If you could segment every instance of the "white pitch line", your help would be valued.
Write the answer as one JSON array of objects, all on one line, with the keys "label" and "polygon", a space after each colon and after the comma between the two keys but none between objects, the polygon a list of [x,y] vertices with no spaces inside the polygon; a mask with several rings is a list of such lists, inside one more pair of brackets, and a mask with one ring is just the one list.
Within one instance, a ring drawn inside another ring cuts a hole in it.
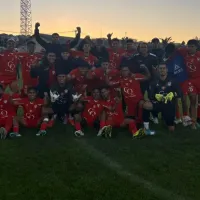
[{"label": "white pitch line", "polygon": [[139,176],[126,170],[118,163],[112,160],[112,159],[105,155],[103,153],[96,149],[85,141],[79,139],[75,141],[78,142],[87,152],[90,155],[95,159],[99,161],[102,164],[116,172],[116,173],[124,178],[128,179],[132,182],[143,186],[144,188],[148,190],[154,194],[158,197],[162,198],[164,200],[191,200],[190,198],[186,198],[166,189],[163,188],[151,182],[146,180]]}]

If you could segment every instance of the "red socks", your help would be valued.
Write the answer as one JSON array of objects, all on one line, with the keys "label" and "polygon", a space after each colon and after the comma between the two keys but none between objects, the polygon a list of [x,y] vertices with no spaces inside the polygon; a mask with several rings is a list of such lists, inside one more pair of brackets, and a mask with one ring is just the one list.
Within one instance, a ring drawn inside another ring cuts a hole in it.
[{"label": "red socks", "polygon": [[19,133],[19,126],[18,125],[14,125],[13,128],[13,132],[15,133]]},{"label": "red socks", "polygon": [[135,121],[131,121],[129,124],[129,131],[134,134],[135,133],[137,132],[137,129]]},{"label": "red socks", "polygon": [[41,126],[40,127],[40,131],[45,131],[47,128],[47,123],[46,122],[42,122]]},{"label": "red socks", "polygon": [[81,130],[81,126],[79,122],[75,122],[75,127],[76,131],[80,131]]}]

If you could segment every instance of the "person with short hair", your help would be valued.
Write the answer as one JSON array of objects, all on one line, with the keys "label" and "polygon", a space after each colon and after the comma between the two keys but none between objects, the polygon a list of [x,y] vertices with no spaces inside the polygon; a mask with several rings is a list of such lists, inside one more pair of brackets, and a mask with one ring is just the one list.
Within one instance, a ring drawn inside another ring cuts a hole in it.
[{"label": "person with short hair", "polygon": [[174,80],[168,76],[168,72],[166,64],[163,62],[164,63],[160,63],[158,69],[159,73],[159,77],[152,83],[150,85],[149,93],[149,97],[150,101],[146,101],[143,105],[144,110],[143,117],[144,122],[144,126],[148,127],[149,126],[149,122],[150,112],[148,111],[154,111],[158,113],[161,112],[163,118],[165,122],[168,127],[169,131],[173,131],[175,130],[174,121],[175,117],[176,99],[180,99],[181,97],[181,91],[178,83]]},{"label": "person with short hair", "polygon": [[15,105],[22,106],[23,108],[23,116],[15,116],[13,122],[13,131],[14,132],[10,133],[10,137],[19,137],[23,136],[19,133],[19,126],[22,125],[28,128],[36,128],[40,125],[40,129],[36,136],[41,136],[46,135],[46,131],[47,127],[48,119],[44,117],[43,112],[43,106],[47,104],[47,101],[44,99],[38,98],[37,95],[37,91],[35,87],[29,87],[27,90],[27,97],[19,99],[13,99],[13,104]]}]

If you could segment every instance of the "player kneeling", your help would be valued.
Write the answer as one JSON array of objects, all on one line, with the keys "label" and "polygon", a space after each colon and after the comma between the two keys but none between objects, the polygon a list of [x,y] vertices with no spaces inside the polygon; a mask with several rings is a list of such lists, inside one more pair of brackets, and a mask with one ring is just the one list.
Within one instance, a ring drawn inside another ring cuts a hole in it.
[{"label": "player kneeling", "polygon": [[76,130],[74,134],[79,137],[84,135],[82,128],[83,127],[86,125],[90,126],[91,127],[99,128],[99,127],[105,131],[110,127],[105,126],[105,122],[101,120],[101,117],[104,109],[103,107],[99,89],[94,89],[92,92],[92,96],[90,97],[83,98],[82,100],[77,102],[72,105],[70,109],[72,114],[74,117],[74,125]]},{"label": "player kneeling", "polygon": [[[101,89],[101,93],[102,97],[104,100],[103,104],[105,111],[105,125],[109,127],[123,127],[128,126],[129,128],[129,130],[133,136],[142,134],[143,136],[143,129],[138,130],[136,126],[135,120],[127,118],[124,117],[123,109],[122,108],[122,104],[121,100],[117,97],[115,98],[111,98],[109,88],[105,87]],[[101,129],[98,134],[98,136],[100,136],[111,137],[112,133],[112,128],[108,130],[110,131],[105,131]]]},{"label": "player kneeling", "polygon": [[47,127],[48,119],[43,117],[43,113],[42,111],[43,107],[46,103],[46,101],[37,97],[37,92],[35,88],[31,87],[32,88],[28,88],[27,95],[27,97],[20,100],[13,101],[14,104],[22,106],[23,108],[24,115],[22,116],[16,116],[13,121],[13,132],[11,133],[10,134],[11,137],[20,137],[21,135],[19,132],[19,125],[22,125],[28,128],[35,128],[39,126],[40,124],[40,129],[36,136],[46,135],[46,129]]}]

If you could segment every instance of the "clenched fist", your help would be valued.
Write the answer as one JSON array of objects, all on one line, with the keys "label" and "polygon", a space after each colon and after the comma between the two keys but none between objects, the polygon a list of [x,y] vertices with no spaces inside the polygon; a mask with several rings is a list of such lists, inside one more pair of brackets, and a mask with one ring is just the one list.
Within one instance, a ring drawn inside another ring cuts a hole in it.
[{"label": "clenched fist", "polygon": [[40,23],[38,21],[35,25],[35,29],[38,29],[40,27]]}]

